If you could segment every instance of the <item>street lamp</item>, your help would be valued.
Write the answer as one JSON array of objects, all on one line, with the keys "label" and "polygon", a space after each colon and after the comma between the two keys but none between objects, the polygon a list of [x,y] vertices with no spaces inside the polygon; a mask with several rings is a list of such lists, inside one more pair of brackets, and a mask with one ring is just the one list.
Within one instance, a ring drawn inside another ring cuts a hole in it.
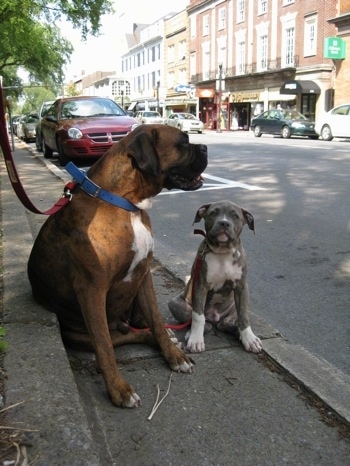
[{"label": "street lamp", "polygon": [[120,86],[121,103],[121,106],[124,111],[124,90],[125,88],[123,84],[122,86]]},{"label": "street lamp", "polygon": [[157,81],[156,95],[157,103],[157,107],[156,109],[159,113],[159,95],[160,81]]},{"label": "street lamp", "polygon": [[222,132],[221,127],[221,123],[222,111],[221,107],[222,93],[222,83],[223,65],[219,63],[219,67],[218,86],[218,93],[217,112],[217,133],[221,133]]}]

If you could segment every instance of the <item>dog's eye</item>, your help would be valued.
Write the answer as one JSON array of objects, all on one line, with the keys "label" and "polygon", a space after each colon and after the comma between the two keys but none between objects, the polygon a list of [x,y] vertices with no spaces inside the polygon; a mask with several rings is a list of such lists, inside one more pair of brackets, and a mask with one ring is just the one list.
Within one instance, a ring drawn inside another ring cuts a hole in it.
[{"label": "dog's eye", "polygon": [[215,217],[217,214],[217,210],[215,209],[211,211],[209,215],[212,217]]},{"label": "dog's eye", "polygon": [[231,212],[231,217],[236,220],[239,218],[238,214],[234,211]]}]

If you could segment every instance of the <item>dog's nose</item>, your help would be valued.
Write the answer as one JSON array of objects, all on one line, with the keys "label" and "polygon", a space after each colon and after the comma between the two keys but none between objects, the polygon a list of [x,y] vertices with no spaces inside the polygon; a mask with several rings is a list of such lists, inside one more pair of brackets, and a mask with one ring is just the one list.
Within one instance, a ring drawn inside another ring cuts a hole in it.
[{"label": "dog's nose", "polygon": [[226,221],[227,220],[223,220],[219,222],[219,225],[224,228],[229,228],[231,226],[230,222]]}]

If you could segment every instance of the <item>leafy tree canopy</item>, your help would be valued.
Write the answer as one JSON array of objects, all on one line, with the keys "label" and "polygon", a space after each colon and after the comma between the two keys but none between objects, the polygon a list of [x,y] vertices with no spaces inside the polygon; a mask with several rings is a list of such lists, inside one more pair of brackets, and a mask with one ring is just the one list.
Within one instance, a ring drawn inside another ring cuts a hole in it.
[{"label": "leafy tree canopy", "polygon": [[68,40],[64,38],[56,24],[61,19],[65,19],[72,23],[73,27],[81,31],[82,40],[86,39],[88,35],[97,35],[101,26],[100,19],[102,15],[113,11],[111,0],[53,0],[49,3],[45,0],[0,0],[0,75],[3,76],[4,86],[16,86],[21,82],[18,76],[18,71],[20,67],[28,72],[30,81],[45,83],[52,86],[61,84],[63,80],[64,67],[68,63],[73,50],[72,46]]}]

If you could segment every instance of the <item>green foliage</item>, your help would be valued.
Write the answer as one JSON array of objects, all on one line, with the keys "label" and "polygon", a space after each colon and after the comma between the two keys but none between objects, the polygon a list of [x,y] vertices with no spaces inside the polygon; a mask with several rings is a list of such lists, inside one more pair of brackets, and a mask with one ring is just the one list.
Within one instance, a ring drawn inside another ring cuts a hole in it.
[{"label": "green foliage", "polygon": [[44,87],[32,87],[30,88],[24,88],[23,96],[25,100],[22,109],[17,113],[24,113],[22,114],[33,112],[38,112],[43,101],[54,100],[56,99],[57,92],[53,92],[51,89],[47,89]]},{"label": "green foliage", "polygon": [[56,24],[61,19],[65,19],[72,23],[74,28],[80,29],[83,41],[89,34],[97,35],[101,25],[100,21],[101,15],[112,11],[112,6],[110,0],[53,0],[49,3],[45,0],[0,0],[0,75],[4,76],[4,86],[18,85],[19,77],[16,75],[20,66],[29,73],[30,81],[53,84],[62,84],[64,69],[73,51],[72,44],[62,36]]},{"label": "green foliage", "polygon": [[5,352],[7,348],[8,344],[3,339],[6,334],[6,332],[4,328],[2,327],[0,327],[0,352]]}]

